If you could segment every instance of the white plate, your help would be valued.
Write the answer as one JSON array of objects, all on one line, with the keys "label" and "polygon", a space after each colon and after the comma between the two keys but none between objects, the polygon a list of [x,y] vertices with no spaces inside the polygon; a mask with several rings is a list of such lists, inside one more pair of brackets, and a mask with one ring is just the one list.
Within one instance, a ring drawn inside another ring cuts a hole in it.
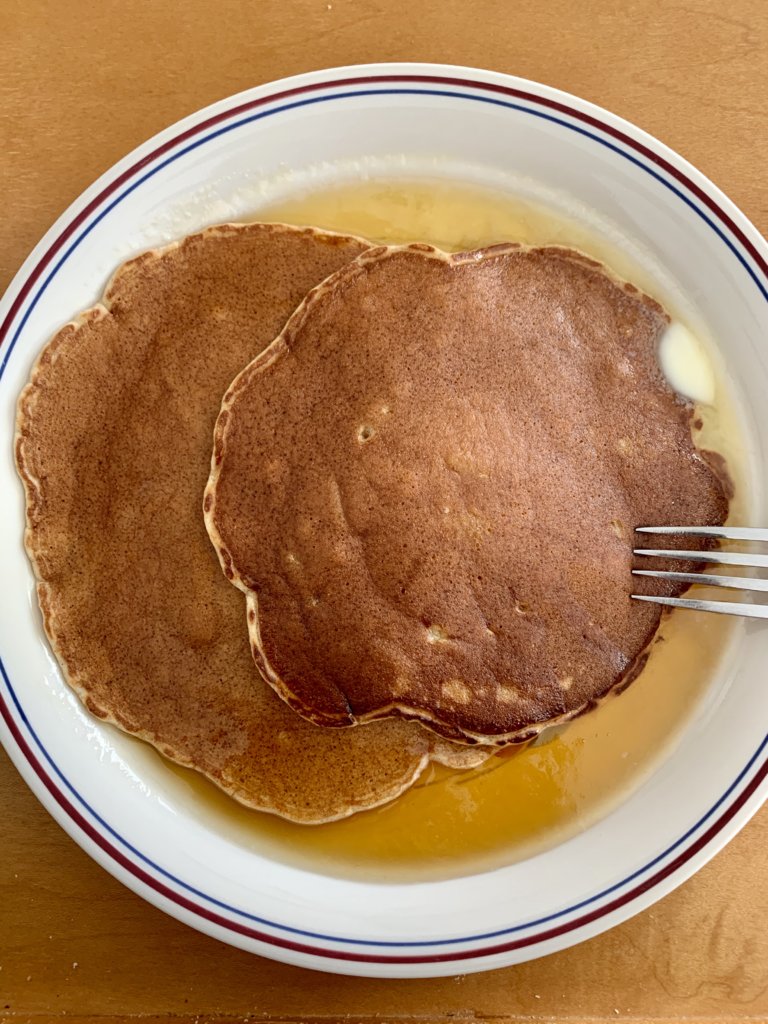
[{"label": "white plate", "polygon": [[15,399],[40,348],[57,325],[99,296],[107,277],[123,257],[168,235],[243,212],[265,181],[313,166],[315,174],[328,174],[340,162],[402,156],[402,162],[473,164],[491,176],[509,173],[595,210],[659,262],[693,302],[717,339],[742,398],[755,448],[750,452],[755,521],[768,522],[762,491],[768,433],[764,397],[768,390],[768,247],[744,216],[702,175],[659,142],[604,110],[552,89],[490,72],[429,65],[382,65],[321,71],[255,89],[211,106],[155,137],[105,174],[61,217],[26,261],[1,304],[2,340],[0,378],[0,658],[0,736],[22,775],[57,820],[90,855],[139,894],[186,923],[235,945],[276,959],[329,971],[382,976],[430,976],[493,968],[549,953],[592,936],[646,907],[694,872],[735,834],[768,795],[768,686],[768,631],[748,625],[729,663],[667,760],[619,809],[574,839],[522,863],[474,877],[417,885],[374,885],[314,875],[261,857],[212,831],[201,819],[170,800],[155,759],[140,745],[88,716],[65,687],[40,630],[31,573],[22,549],[23,503],[11,453]]}]

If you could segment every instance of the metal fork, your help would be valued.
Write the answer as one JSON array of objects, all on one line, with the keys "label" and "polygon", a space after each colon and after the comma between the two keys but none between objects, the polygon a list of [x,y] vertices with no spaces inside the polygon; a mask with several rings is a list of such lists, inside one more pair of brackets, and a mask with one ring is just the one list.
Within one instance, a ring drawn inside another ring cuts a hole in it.
[{"label": "metal fork", "polygon": [[[768,568],[768,554],[749,554],[720,550],[691,551],[636,548],[633,553],[638,556],[663,558],[672,560],[693,561],[753,568]],[[768,579],[700,573],[633,569],[634,575],[735,589],[747,592],[768,592]],[[748,617],[768,619],[768,604],[759,604],[634,594],[633,599],[678,607]],[[637,528],[636,533],[702,537],[707,538],[768,543],[768,529],[741,527],[703,527],[646,526]]]}]

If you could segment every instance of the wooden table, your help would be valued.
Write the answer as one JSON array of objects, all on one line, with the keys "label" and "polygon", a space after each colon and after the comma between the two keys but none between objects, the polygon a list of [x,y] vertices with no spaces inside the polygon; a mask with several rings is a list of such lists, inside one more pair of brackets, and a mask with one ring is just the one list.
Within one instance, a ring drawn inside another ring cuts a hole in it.
[{"label": "wooden table", "polygon": [[[322,66],[382,60],[444,61],[493,68],[548,82],[609,107],[671,144],[717,182],[765,232],[768,228],[768,119],[768,7],[763,0],[625,0],[624,4],[585,0],[223,0],[5,0],[0,6],[0,173],[7,212],[0,233],[0,290],[56,215],[95,177],[149,135],[202,105],[257,83]],[[493,973],[431,981],[376,981],[319,975],[254,958],[189,930],[131,894],[85,856],[42,810],[4,756],[0,754],[0,1022],[134,1018],[310,1020],[615,1020],[768,1020],[768,811],[764,811],[699,875],[652,909],[600,938],[542,961]]]}]

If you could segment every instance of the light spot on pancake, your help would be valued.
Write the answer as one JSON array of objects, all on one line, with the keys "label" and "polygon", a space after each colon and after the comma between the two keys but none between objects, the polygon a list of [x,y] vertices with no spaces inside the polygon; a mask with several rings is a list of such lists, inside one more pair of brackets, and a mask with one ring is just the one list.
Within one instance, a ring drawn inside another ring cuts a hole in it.
[{"label": "light spot on pancake", "polygon": [[488,627],[486,627],[485,632],[487,636],[494,638],[496,637],[496,634],[492,628]]},{"label": "light spot on pancake", "polygon": [[442,510],[443,514],[447,514],[446,515],[450,514],[450,510],[451,511],[449,507],[445,506]]},{"label": "light spot on pancake", "polygon": [[465,683],[458,679],[454,679],[442,684],[441,688],[443,696],[454,703],[464,704],[468,704],[472,697],[472,691]]},{"label": "light spot on pancake", "polygon": [[392,688],[393,695],[397,697],[406,696],[410,691],[410,686],[408,680],[402,676],[398,676],[394,681]]},{"label": "light spot on pancake", "polygon": [[448,634],[442,626],[432,624],[427,629],[427,642],[434,644],[447,642],[450,638]]},{"label": "light spot on pancake", "polygon": [[212,318],[218,321],[225,321],[231,318],[231,313],[226,308],[216,306],[211,311]]},{"label": "light spot on pancake", "polygon": [[612,519],[610,523],[610,527],[612,531],[618,538],[623,539],[627,538],[627,533],[626,528],[620,519]]},{"label": "light spot on pancake", "polygon": [[516,614],[520,616],[527,616],[530,611],[530,607],[525,601],[516,600],[513,607]]},{"label": "light spot on pancake", "polygon": [[497,691],[497,698],[499,702],[506,704],[514,703],[519,697],[517,690],[511,686],[500,686]]},{"label": "light spot on pancake", "polygon": [[568,691],[572,687],[574,680],[572,676],[567,676],[559,680],[559,685],[564,691]]},{"label": "light spot on pancake", "polygon": [[632,444],[629,438],[625,437],[620,437],[617,442],[617,447],[620,452],[624,454],[628,454],[632,449]]},{"label": "light spot on pancake", "polygon": [[443,457],[447,469],[461,476],[474,476],[484,479],[489,477],[490,466],[485,459],[479,459],[470,452],[450,452]]},{"label": "light spot on pancake", "polygon": [[363,444],[367,442],[375,436],[375,429],[369,425],[363,425],[359,427],[357,435],[359,443]]},{"label": "light spot on pancake", "polygon": [[297,522],[296,531],[299,538],[304,541],[314,538],[315,532],[315,528],[310,516],[306,515],[300,515]]},{"label": "light spot on pancake", "polygon": [[382,405],[380,411],[382,415],[388,415],[391,411],[390,407],[387,405]]},{"label": "light spot on pancake", "polygon": [[350,542],[347,538],[343,538],[329,548],[329,553],[334,564],[341,565],[349,565],[354,559],[354,553]]},{"label": "light spot on pancake", "polygon": [[477,510],[467,510],[467,512],[458,512],[458,520],[461,525],[466,536],[478,538],[484,536],[486,532],[486,527],[483,520],[476,514]]},{"label": "light spot on pancake", "polygon": [[263,464],[262,472],[265,478],[274,486],[279,485],[285,481],[288,472],[286,463],[279,459],[268,459]]},{"label": "light spot on pancake", "polygon": [[308,598],[307,603],[309,607],[313,608],[317,606],[320,602],[319,597],[313,595]]},{"label": "light spot on pancake", "polygon": [[285,559],[288,565],[293,566],[299,566],[300,562],[297,556],[292,552],[286,552]]}]

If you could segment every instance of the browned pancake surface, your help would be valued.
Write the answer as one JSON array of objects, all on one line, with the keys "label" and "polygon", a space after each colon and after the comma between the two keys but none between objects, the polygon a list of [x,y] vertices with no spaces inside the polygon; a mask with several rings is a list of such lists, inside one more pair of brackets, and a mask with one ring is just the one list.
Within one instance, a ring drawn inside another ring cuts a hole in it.
[{"label": "browned pancake surface", "polygon": [[362,240],[287,227],[256,225],[212,229],[162,251],[145,254],[123,266],[113,280],[102,304],[63,328],[44,350],[19,403],[17,459],[27,492],[27,546],[39,579],[38,593],[47,632],[68,680],[92,712],[148,740],[178,762],[199,769],[244,803],[306,822],[332,819],[395,797],[415,779],[430,755],[451,762],[467,760],[467,749],[438,744],[416,723],[392,722],[342,733],[310,725],[285,705],[259,677],[249,651],[243,598],[222,576],[203,524],[202,496],[210,465],[211,437],[222,394],[236,372],[274,338],[308,289],[366,249]]},{"label": "browned pancake surface", "polygon": [[570,251],[506,246],[450,257],[424,246],[373,249],[311,294],[273,345],[235,380],[225,399],[216,429],[214,464],[205,502],[208,528],[227,574],[249,595],[249,627],[256,661],[277,691],[304,716],[340,726],[396,714],[420,718],[444,736],[510,742],[573,715],[630,675],[659,624],[659,607],[630,600],[633,530],[642,523],[722,523],[728,511],[723,485],[691,441],[691,407],[673,393],[660,373],[655,350],[669,319],[656,303],[612,278],[593,262]]}]

